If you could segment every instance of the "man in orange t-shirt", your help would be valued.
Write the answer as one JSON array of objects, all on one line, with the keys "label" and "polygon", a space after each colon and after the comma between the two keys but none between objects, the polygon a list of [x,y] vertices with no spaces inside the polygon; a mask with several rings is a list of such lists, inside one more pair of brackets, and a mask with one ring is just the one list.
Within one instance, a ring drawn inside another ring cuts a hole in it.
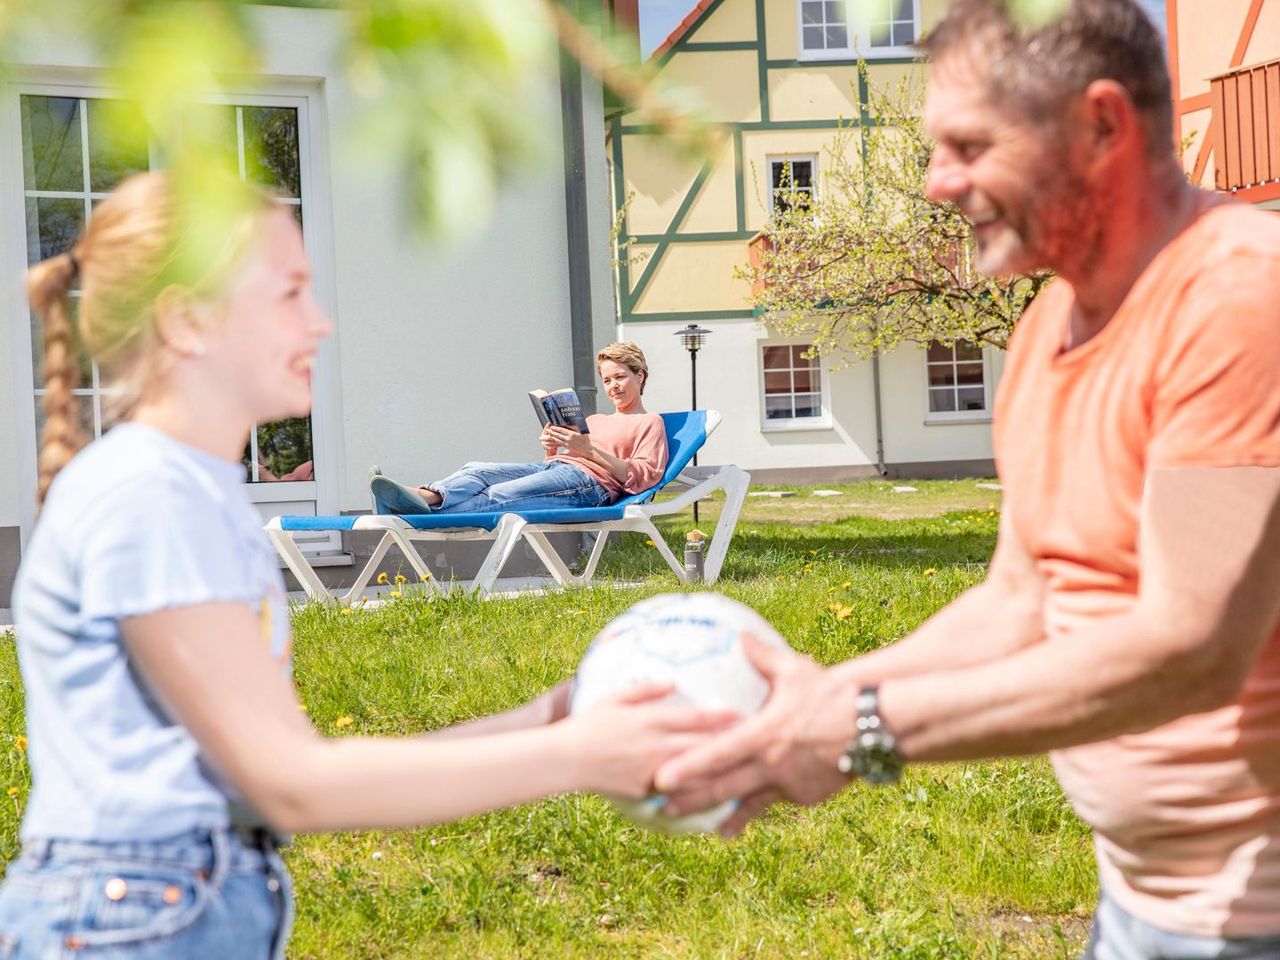
[{"label": "man in orange t-shirt", "polygon": [[973,224],[980,268],[991,275],[1050,269],[1059,276],[1018,323],[996,404],[995,446],[1006,502],[989,577],[899,643],[830,669],[759,646],[751,654],[774,688],[763,713],[659,769],[655,785],[673,793],[673,814],[744,796],[729,833],[778,797],[812,803],[847,785],[851,773],[874,783],[895,779],[903,761],[955,760],[1049,751],[1064,790],[1095,832],[1102,895],[1088,956],[1101,960],[1280,957],[1280,217],[1190,187],[1172,150],[1171,95],[1160,36],[1133,0],[1070,0],[1062,16],[1034,27],[1016,23],[1003,0],[955,0],[922,46],[933,56],[924,120],[937,141],[927,183],[933,200],[955,204]]}]

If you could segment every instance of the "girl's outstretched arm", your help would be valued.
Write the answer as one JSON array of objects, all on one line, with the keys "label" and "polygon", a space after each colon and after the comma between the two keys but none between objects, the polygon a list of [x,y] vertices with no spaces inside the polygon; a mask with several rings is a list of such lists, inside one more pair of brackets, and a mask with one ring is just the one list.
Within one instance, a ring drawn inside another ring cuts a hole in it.
[{"label": "girl's outstretched arm", "polygon": [[231,602],[174,608],[125,620],[120,624],[129,650],[151,688],[195,738],[210,761],[272,826],[287,833],[372,827],[401,827],[446,821],[559,793],[586,790],[636,797],[649,793],[656,766],[735,720],[732,714],[655,703],[669,688],[649,686],[578,716],[544,726],[465,738],[323,738],[311,727],[282,668],[263,647],[257,619],[247,606]]}]

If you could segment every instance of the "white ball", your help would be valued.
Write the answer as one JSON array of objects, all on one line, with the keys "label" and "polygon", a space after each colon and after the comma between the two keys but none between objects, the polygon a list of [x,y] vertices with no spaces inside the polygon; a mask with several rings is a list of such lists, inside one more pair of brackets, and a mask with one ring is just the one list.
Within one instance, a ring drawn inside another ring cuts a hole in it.
[{"label": "white ball", "polygon": [[[776,630],[750,607],[712,592],[660,595],[634,605],[604,627],[587,650],[577,672],[570,705],[571,712],[579,712],[644,683],[672,684],[675,688],[663,702],[684,703],[710,709],[729,709],[744,717],[758,712],[768,695],[768,684],[745,656],[741,641],[744,633],[784,650],[790,648]],[[694,833],[715,831],[737,808],[737,799],[700,813],[674,819],[663,812],[667,797],[656,795],[640,800],[611,798],[621,812],[636,823],[665,833]]]}]

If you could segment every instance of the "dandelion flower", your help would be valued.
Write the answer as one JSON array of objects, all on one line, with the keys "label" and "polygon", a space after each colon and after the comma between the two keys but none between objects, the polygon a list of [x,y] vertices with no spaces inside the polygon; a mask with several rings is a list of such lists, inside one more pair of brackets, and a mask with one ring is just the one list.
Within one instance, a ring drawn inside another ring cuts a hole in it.
[{"label": "dandelion flower", "polygon": [[401,590],[396,589],[389,592],[389,596],[397,599],[401,597]]},{"label": "dandelion flower", "polygon": [[936,568],[931,567],[923,570],[923,575],[926,577],[932,577],[938,572]]},{"label": "dandelion flower", "polygon": [[348,606],[341,608],[341,614],[345,616],[350,616],[354,614],[353,608]]},{"label": "dandelion flower", "polygon": [[403,584],[407,582],[407,578],[401,574],[397,574],[394,579],[396,584]]},{"label": "dandelion flower", "polygon": [[28,744],[27,736],[20,735],[15,738],[15,745],[19,751],[26,751]]},{"label": "dandelion flower", "polygon": [[20,792],[19,788],[16,786],[12,786],[8,788],[7,792],[10,797],[17,797]]},{"label": "dandelion flower", "polygon": [[345,715],[338,718],[335,725],[340,729],[348,727],[354,723],[354,719],[350,715]]},{"label": "dandelion flower", "polygon": [[646,545],[651,546],[655,546],[655,542],[651,539],[646,539]]},{"label": "dandelion flower", "polygon": [[807,553],[811,556],[816,556],[818,552],[816,549],[810,549]]},{"label": "dandelion flower", "polygon": [[843,589],[849,589],[853,587],[852,581],[846,581],[841,584]]},{"label": "dandelion flower", "polygon": [[420,576],[420,581],[427,584],[431,579],[431,573],[427,573]]},{"label": "dandelion flower", "polygon": [[389,582],[387,574],[384,571],[378,574],[376,581],[379,584],[384,585]]}]

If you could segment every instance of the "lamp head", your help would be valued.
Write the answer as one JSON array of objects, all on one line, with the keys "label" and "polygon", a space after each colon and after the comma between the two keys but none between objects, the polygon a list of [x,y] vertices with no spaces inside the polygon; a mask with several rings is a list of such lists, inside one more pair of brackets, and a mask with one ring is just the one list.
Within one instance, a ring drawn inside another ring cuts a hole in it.
[{"label": "lamp head", "polygon": [[696,353],[702,346],[706,336],[713,331],[694,324],[688,324],[687,326],[675,332],[676,336],[680,337],[683,345],[690,353]]}]

